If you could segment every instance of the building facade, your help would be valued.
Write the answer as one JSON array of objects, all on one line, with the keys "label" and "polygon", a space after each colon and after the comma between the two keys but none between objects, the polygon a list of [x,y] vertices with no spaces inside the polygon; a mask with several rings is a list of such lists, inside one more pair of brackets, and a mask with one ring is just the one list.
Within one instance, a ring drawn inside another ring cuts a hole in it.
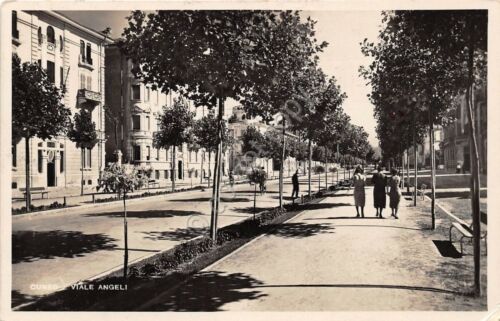
[{"label": "building facade", "polygon": [[[459,163],[464,172],[470,172],[471,168],[470,140],[469,135],[469,119],[467,113],[467,108],[465,95],[458,97],[458,106],[456,110],[455,121],[444,128],[442,146],[444,157],[444,162],[447,169],[455,170]],[[476,129],[476,136],[478,147],[480,162],[480,173],[487,173],[487,92],[485,86],[474,91],[473,98],[473,110]]]},{"label": "building facade", "polygon": [[[182,99],[191,111],[195,112],[198,119],[208,111],[203,107],[196,108],[187,100],[183,99],[173,92],[166,94],[153,89],[134,76],[132,72],[133,64],[121,51],[117,45],[111,45],[106,48],[106,64],[107,68],[106,79],[106,162],[120,162],[137,166],[142,170],[151,170],[151,178],[157,181],[162,187],[171,184],[174,174],[176,182],[197,185],[205,183],[212,175],[215,157],[214,153],[210,154],[202,149],[197,151],[191,150],[187,144],[176,148],[175,163],[175,174],[173,170],[172,155],[174,148],[164,149],[158,149],[153,146],[154,133],[159,130],[159,118],[164,106],[172,106],[175,99]],[[228,171],[227,152],[223,160],[223,175],[227,177]]]},{"label": "building facade", "polygon": [[[98,135],[98,143],[94,148],[81,151],[64,135],[46,141],[36,138],[30,140],[31,187],[62,188],[81,185],[81,167],[84,171],[84,186],[89,187],[95,186],[101,171],[104,167],[105,126],[103,105],[104,101],[104,84],[105,70],[104,47],[111,42],[109,38],[74,21],[57,12],[47,11],[12,11],[12,51],[19,56],[22,62],[38,63],[45,69],[49,78],[58,87],[65,87],[64,103],[73,115],[83,108],[90,110]],[[25,186],[25,139],[12,144],[12,188],[17,189]]]}]

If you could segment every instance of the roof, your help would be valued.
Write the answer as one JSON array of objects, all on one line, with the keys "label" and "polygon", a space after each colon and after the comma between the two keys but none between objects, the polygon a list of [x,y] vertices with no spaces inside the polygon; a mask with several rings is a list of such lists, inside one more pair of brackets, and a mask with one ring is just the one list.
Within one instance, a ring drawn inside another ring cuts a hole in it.
[{"label": "roof", "polygon": [[43,11],[43,12],[56,18],[66,23],[84,31],[88,33],[93,36],[103,40],[109,43],[113,43],[114,42],[112,38],[104,34],[86,26],[72,19],[57,11]]}]

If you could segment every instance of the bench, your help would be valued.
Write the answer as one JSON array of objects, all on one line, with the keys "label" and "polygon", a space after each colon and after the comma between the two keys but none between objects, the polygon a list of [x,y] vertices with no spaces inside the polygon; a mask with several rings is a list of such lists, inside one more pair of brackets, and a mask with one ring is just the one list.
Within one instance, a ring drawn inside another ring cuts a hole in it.
[{"label": "bench", "polygon": [[[46,187],[31,187],[30,189],[30,193],[31,195],[36,194],[40,194],[42,195],[42,199],[44,199],[44,195],[47,195],[47,199],[48,198],[48,194],[49,192],[44,188]],[[26,188],[20,188],[19,190],[24,193],[24,198],[26,198]]]},{"label": "bench", "polygon": [[[473,233],[472,224],[468,225],[462,221],[458,221],[452,223],[449,230],[449,239],[452,243],[452,229],[455,228],[462,235],[460,239],[460,247],[461,253],[463,256],[463,242],[464,238],[473,239]],[[487,224],[487,216],[486,212],[480,211],[480,223],[486,226]],[[486,249],[485,253],[487,253],[487,230],[480,234],[480,239],[485,239],[485,249]]]},{"label": "bench", "polygon": [[160,183],[156,180],[149,180],[148,183],[148,188],[152,187],[150,186],[155,187],[160,187]]}]

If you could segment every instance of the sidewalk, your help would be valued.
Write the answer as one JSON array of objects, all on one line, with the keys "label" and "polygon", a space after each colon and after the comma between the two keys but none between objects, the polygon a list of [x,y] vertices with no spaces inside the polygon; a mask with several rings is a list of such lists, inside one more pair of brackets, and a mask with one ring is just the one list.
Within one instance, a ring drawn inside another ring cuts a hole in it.
[{"label": "sidewalk", "polygon": [[[155,311],[369,311],[430,310],[486,310],[486,296],[476,299],[462,294],[471,290],[472,280],[472,257],[468,246],[469,255],[459,258],[450,256],[441,245],[448,237],[442,232],[450,226],[446,215],[438,216],[438,230],[429,231],[430,217],[427,207],[409,207],[410,202],[403,198],[398,219],[375,219],[372,203],[372,188],[366,190],[367,204],[365,211],[366,219],[356,219],[353,204],[352,191],[343,191],[319,203],[316,207],[301,214],[273,232],[256,240],[194,276],[191,280],[172,293],[166,292],[162,297],[162,303],[148,308]],[[486,278],[485,267],[482,278]],[[487,261],[483,255],[483,265]]]}]

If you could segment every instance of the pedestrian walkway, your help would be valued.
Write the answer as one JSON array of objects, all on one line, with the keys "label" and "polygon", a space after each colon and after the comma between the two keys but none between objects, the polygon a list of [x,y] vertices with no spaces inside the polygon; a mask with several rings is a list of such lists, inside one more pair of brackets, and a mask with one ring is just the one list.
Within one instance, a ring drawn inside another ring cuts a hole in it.
[{"label": "pedestrian walkway", "polygon": [[[166,293],[161,303],[149,308],[160,311],[311,311],[438,310],[486,310],[486,297],[479,299],[463,296],[463,292],[471,289],[472,275],[472,261],[470,257],[454,258],[443,256],[433,241],[447,240],[447,236],[428,230],[430,219],[428,211],[409,206],[410,202],[403,199],[398,220],[390,218],[378,219],[372,206],[372,188],[367,188],[366,218],[355,218],[356,214],[351,191],[343,191],[315,205],[268,235],[262,237],[196,275],[188,282],[172,293]],[[448,223],[442,218],[438,223],[444,226]],[[389,216],[387,208],[383,216]]]}]

